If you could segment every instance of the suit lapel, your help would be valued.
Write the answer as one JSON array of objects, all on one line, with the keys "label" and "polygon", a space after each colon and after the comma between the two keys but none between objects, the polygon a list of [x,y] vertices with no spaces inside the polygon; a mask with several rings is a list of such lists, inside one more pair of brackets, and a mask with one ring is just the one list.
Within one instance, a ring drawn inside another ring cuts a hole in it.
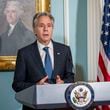
[{"label": "suit lapel", "polygon": [[37,69],[41,72],[39,73],[46,74],[44,69],[42,61],[40,55],[38,48],[37,41],[35,41],[34,45],[33,43],[32,52],[31,51],[33,60],[36,64],[36,68],[39,68]]},{"label": "suit lapel", "polygon": [[54,68],[52,76],[53,77],[57,76],[55,75],[59,73],[57,73],[59,69],[59,62],[61,58],[61,53],[60,53],[58,45],[54,42],[53,41],[54,54]]}]

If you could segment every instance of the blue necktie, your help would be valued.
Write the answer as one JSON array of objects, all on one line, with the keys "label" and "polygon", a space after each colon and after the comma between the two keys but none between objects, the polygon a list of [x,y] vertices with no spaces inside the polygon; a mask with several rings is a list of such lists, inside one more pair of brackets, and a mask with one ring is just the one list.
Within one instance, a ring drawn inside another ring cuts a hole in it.
[{"label": "blue necktie", "polygon": [[43,49],[46,53],[44,62],[45,66],[45,70],[49,78],[50,79],[51,79],[52,71],[52,64],[51,59],[49,53],[48,47],[44,47]]}]

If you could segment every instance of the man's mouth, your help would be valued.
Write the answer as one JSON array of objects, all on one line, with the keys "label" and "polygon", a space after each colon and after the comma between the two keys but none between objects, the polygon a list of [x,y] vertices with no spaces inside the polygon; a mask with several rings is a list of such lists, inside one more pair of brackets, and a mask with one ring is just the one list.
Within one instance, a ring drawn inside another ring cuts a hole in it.
[{"label": "man's mouth", "polygon": [[49,36],[49,34],[43,34],[43,36]]}]

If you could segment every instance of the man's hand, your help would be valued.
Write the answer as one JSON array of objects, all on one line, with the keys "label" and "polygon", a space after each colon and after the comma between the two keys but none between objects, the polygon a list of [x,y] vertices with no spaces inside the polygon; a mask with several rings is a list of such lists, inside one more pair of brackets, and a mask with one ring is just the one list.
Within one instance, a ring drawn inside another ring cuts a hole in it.
[{"label": "man's hand", "polygon": [[64,84],[64,82],[60,77],[58,74],[56,77],[56,84]]},{"label": "man's hand", "polygon": [[46,77],[45,77],[38,82],[36,83],[39,85],[44,85],[49,83],[47,83],[48,77],[47,75]]}]

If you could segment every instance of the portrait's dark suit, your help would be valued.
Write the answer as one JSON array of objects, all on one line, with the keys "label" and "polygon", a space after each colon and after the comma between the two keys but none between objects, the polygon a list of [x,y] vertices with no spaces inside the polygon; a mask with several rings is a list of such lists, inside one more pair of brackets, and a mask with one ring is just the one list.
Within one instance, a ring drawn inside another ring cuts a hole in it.
[{"label": "portrait's dark suit", "polygon": [[0,55],[12,56],[17,55],[17,53],[18,49],[19,49],[30,44],[35,41],[36,38],[32,32],[24,26],[24,24],[19,20],[15,26],[15,27],[13,31],[9,37],[8,34],[9,30],[9,26],[7,27],[7,31],[0,35]]},{"label": "portrait's dark suit", "polygon": [[[15,91],[18,92],[37,83],[40,80],[46,76],[45,70],[43,66],[43,65],[38,48],[37,43],[37,41],[32,44],[26,47],[19,50],[18,52],[16,66],[14,80],[12,86]],[[74,73],[72,72],[73,68],[72,58],[71,54],[70,49],[69,47],[59,43],[52,41],[53,42],[54,56],[54,69],[52,74],[51,81],[52,83],[56,83],[56,75],[60,75],[61,79],[66,83],[74,82]],[[34,110],[32,109],[27,109],[24,105],[24,109],[22,110]]]}]

